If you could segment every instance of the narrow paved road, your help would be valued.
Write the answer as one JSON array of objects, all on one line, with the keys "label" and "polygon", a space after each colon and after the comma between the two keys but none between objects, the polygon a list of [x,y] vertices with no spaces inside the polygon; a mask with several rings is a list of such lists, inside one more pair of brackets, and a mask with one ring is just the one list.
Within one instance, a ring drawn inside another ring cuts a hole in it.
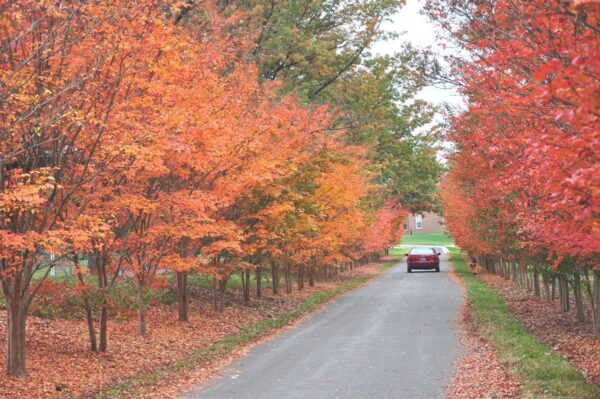
[{"label": "narrow paved road", "polygon": [[253,348],[248,355],[232,364],[219,379],[185,394],[185,398],[211,399],[270,399],[301,398],[308,399],[391,398],[395,399],[442,398],[459,352],[455,327],[455,319],[461,305],[462,297],[458,286],[449,279],[448,262],[443,260],[440,273],[423,271],[407,274],[405,263],[399,263],[386,273],[368,284],[338,299],[297,327],[272,340]]}]

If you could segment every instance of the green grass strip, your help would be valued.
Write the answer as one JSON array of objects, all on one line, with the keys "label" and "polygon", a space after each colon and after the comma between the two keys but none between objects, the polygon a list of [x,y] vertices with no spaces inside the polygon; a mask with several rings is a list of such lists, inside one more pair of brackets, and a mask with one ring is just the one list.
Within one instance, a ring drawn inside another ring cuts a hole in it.
[{"label": "green grass strip", "polygon": [[408,234],[403,235],[401,239],[401,245],[433,245],[450,246],[454,246],[454,240],[450,236],[443,232],[437,232],[433,233],[416,233],[412,235]]},{"label": "green grass strip", "polygon": [[501,360],[507,363],[514,379],[522,384],[521,389],[524,398],[563,398],[592,399],[600,398],[600,391],[597,386],[586,382],[584,376],[567,361],[559,356],[526,331],[525,327],[511,314],[509,308],[500,295],[468,271],[468,267],[460,254],[453,254],[451,259],[457,273],[461,276],[465,283],[469,300],[476,324],[483,337],[492,344],[499,354]]},{"label": "green grass strip", "polygon": [[[277,318],[265,320],[247,325],[234,334],[220,340],[206,348],[192,352],[184,358],[172,364],[152,372],[131,377],[98,393],[94,397],[98,399],[119,398],[125,396],[129,397],[133,396],[143,388],[154,385],[162,379],[165,379],[185,369],[207,364],[215,360],[226,356],[238,347],[255,341],[264,336],[271,331],[280,328],[309,313],[328,301],[358,287],[380,274],[374,274],[344,281],[340,285],[333,289],[314,293],[290,312]],[[380,273],[385,271],[397,263],[397,260],[390,260],[381,264],[379,268]]]}]

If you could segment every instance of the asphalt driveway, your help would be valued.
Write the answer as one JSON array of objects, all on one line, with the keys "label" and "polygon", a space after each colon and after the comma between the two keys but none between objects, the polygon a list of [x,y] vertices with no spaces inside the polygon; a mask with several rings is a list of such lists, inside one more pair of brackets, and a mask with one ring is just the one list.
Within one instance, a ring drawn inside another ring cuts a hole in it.
[{"label": "asphalt driveway", "polygon": [[442,398],[459,353],[455,322],[462,300],[459,287],[449,279],[447,254],[442,254],[441,273],[425,271],[406,272],[406,264],[402,261],[382,275],[366,285],[340,297],[297,327],[272,340],[258,346],[226,369],[222,377],[185,394],[185,398],[214,399],[276,399],[291,398],[318,399],[341,398],[392,398],[397,399]]}]

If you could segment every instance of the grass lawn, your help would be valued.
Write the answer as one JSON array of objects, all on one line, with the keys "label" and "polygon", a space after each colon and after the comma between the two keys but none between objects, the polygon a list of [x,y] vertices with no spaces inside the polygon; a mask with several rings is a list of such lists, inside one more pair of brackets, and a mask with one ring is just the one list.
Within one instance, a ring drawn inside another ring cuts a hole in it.
[{"label": "grass lawn", "polygon": [[[407,234],[402,237],[400,244],[403,245],[422,245],[445,246],[453,253],[459,253],[460,251],[455,245],[454,240],[450,236],[442,232],[437,233],[429,233],[415,234],[411,235]],[[392,248],[389,254],[396,255],[402,255],[406,252],[406,249],[396,248]]]},{"label": "grass lawn", "polygon": [[414,235],[407,234],[402,237],[400,244],[407,245],[439,245],[444,246],[451,245],[455,245],[454,240],[448,234],[441,232],[436,233],[432,233],[412,234]]},{"label": "grass lawn", "polygon": [[481,335],[492,344],[499,354],[502,361],[508,365],[513,377],[522,384],[522,393],[525,398],[570,398],[585,399],[600,398],[600,392],[597,386],[587,383],[582,374],[569,363],[540,342],[536,337],[529,334],[524,327],[510,312],[508,307],[502,298],[492,289],[468,271],[468,267],[460,254],[454,253],[451,259],[456,271],[465,283],[469,301],[475,322]]}]

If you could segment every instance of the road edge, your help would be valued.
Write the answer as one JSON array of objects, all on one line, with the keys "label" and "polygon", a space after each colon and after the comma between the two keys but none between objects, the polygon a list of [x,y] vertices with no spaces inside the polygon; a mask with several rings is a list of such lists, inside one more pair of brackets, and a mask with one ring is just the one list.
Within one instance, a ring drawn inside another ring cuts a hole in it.
[{"label": "road edge", "polygon": [[446,387],[444,398],[449,399],[481,398],[493,393],[493,397],[506,398],[520,398],[520,387],[513,379],[506,365],[501,363],[496,349],[482,336],[475,323],[472,309],[465,280],[456,270],[454,256],[461,256],[452,252],[449,261],[450,278],[460,287],[463,298],[461,308],[457,314],[455,322],[461,353],[454,365],[454,371],[449,383]]},{"label": "road edge", "polygon": [[[461,254],[452,254],[450,261],[457,276],[464,284],[468,309],[476,334],[493,348],[498,354],[501,365],[507,369],[512,380],[521,386],[516,397],[550,398],[559,397],[576,397],[580,399],[597,398],[598,391],[596,386],[585,381],[584,376],[569,362],[541,343],[538,338],[528,332],[522,324],[510,311],[503,298],[494,290],[470,272]],[[482,376],[487,381],[491,380],[488,373]],[[567,396],[562,392],[558,392],[554,389],[567,390]],[[554,378],[543,378],[539,376],[549,376]]]},{"label": "road edge", "polygon": [[[175,378],[182,373],[189,374],[207,367],[216,366],[212,373],[177,389],[181,393],[193,386],[205,383],[216,375],[226,366],[246,353],[255,346],[272,339],[284,332],[297,326],[326,307],[331,302],[342,295],[355,290],[383,274],[400,261],[399,257],[380,261],[377,272],[366,276],[358,277],[341,282],[336,288],[316,292],[296,306],[292,311],[278,317],[249,324],[240,329],[237,333],[227,336],[203,349],[195,351],[173,363],[149,372],[136,375],[111,385],[95,393],[91,397],[97,399],[105,399],[123,397],[131,398],[143,397],[146,391],[163,381]],[[219,360],[227,357],[227,361],[217,364]]]}]

